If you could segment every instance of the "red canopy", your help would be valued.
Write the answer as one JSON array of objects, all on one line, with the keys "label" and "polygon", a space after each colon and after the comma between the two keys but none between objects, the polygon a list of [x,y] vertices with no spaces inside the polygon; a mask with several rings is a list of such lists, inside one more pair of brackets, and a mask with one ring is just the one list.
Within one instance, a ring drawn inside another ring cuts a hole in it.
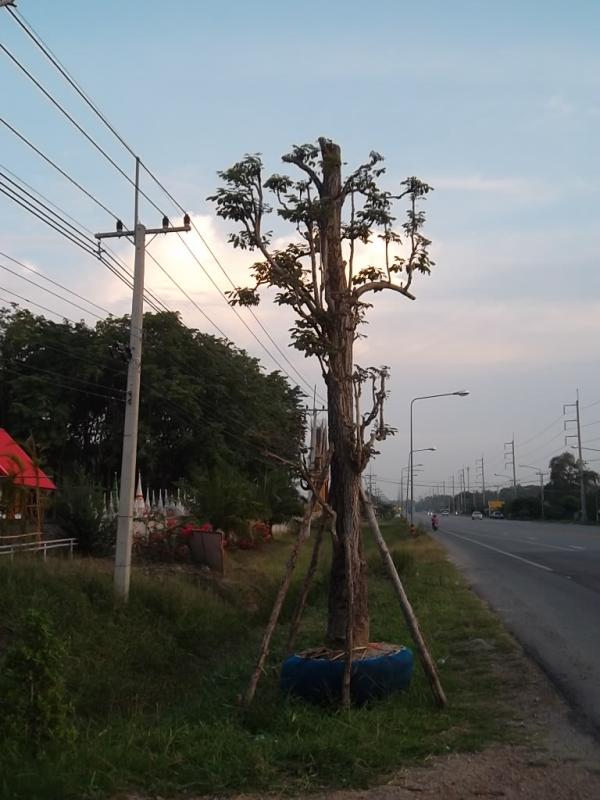
[{"label": "red canopy", "polygon": [[0,478],[7,477],[13,478],[16,484],[29,487],[52,491],[56,490],[56,486],[50,478],[40,469],[35,466],[27,454],[4,429],[0,428]]}]

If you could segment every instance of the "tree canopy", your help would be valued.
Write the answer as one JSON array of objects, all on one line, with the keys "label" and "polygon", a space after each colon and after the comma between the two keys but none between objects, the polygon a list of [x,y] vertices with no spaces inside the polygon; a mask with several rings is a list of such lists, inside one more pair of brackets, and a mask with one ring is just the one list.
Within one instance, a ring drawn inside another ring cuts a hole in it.
[{"label": "tree canopy", "polygon": [[[138,464],[145,481],[154,487],[170,488],[178,481],[209,473],[224,462],[243,479],[264,487],[270,485],[279,487],[277,496],[281,498],[293,483],[285,468],[269,461],[264,452],[271,451],[290,460],[297,459],[303,440],[304,423],[300,390],[291,386],[279,372],[264,373],[259,362],[231,343],[184,326],[176,313],[145,314]],[[81,468],[97,483],[109,488],[120,468],[126,375],[129,317],[107,318],[90,327],[83,323],[57,323],[24,310],[0,309],[0,424],[22,442],[33,433],[44,465],[59,480]]]}]

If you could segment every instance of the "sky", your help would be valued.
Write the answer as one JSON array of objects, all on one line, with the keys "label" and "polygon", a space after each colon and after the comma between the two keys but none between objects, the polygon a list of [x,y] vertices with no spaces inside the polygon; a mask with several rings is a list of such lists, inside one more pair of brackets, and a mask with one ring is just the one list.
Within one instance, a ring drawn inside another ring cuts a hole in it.
[{"label": "sky", "polygon": [[[262,152],[267,171],[284,171],[279,158],[293,145],[326,136],[340,143],[348,170],[376,150],[386,156],[386,186],[397,188],[406,175],[417,175],[435,188],[425,205],[435,267],[431,275],[414,278],[415,303],[393,293],[378,295],[355,357],[360,366],[388,364],[392,374],[385,417],[398,433],[382,444],[373,468],[376,484],[389,497],[396,497],[402,467],[408,460],[410,399],[466,389],[470,395],[419,401],[414,404],[414,448],[437,447],[414,460],[423,464],[415,494],[446,482],[467,466],[474,486],[477,460],[484,458],[487,485],[505,481],[504,444],[514,437],[517,463],[543,468],[564,446],[563,403],[573,403],[580,389],[583,443],[600,451],[600,295],[599,244],[600,161],[597,146],[600,117],[600,6],[597,2],[436,0],[423,3],[386,0],[371,5],[353,0],[323,2],[163,0],[89,2],[17,0],[18,9],[131,146],[193,216],[206,241],[235,283],[244,285],[253,256],[232,250],[226,239],[232,228],[216,218],[207,197],[218,186],[218,173],[248,152]],[[0,51],[1,115],[130,225],[133,213],[132,188]],[[0,195],[0,250],[118,314],[130,310],[130,294],[102,266]],[[149,262],[147,284],[191,326],[216,333],[196,305],[236,343],[273,370],[279,367],[227,306],[207,275],[224,291],[231,287],[205,246],[195,234],[187,238],[205,273],[172,235],[148,246],[195,301],[191,303]],[[17,174],[93,232],[111,230],[115,222],[0,125],[0,169]],[[4,8],[0,10],[0,42],[17,57],[129,175],[133,175],[132,158],[47,63]],[[308,385],[325,394],[318,366],[288,346],[290,319],[266,297],[256,314]],[[74,319],[96,320],[0,268],[0,300],[15,299],[14,292]],[[174,221],[180,213],[146,176],[142,187]],[[160,225],[160,214],[142,202],[142,219],[148,227]],[[270,352],[275,349],[251,317],[241,314]],[[113,248],[130,264],[133,254],[128,243],[116,243]],[[379,255],[376,247],[360,254],[366,264]],[[523,481],[536,479],[531,468],[517,470]],[[276,358],[297,381],[297,375],[277,352]],[[32,277],[0,256],[0,264]],[[600,452],[584,452],[593,468]],[[277,236],[286,241],[286,228],[276,227]]]}]

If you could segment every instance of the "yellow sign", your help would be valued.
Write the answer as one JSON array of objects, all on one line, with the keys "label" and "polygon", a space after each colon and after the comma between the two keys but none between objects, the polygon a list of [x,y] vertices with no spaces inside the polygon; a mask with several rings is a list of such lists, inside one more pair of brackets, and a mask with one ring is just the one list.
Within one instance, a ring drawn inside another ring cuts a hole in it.
[{"label": "yellow sign", "polygon": [[499,510],[503,508],[505,504],[505,502],[504,501],[496,500],[489,500],[488,505],[489,509],[494,510]]}]

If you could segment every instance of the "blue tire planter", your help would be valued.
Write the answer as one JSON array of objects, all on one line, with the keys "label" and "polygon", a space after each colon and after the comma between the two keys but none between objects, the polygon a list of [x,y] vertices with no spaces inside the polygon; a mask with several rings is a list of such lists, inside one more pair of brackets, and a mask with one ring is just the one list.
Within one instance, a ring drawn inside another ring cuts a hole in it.
[{"label": "blue tire planter", "polygon": [[[396,692],[408,689],[412,675],[414,663],[413,654],[408,648],[401,647],[397,651],[363,659],[353,661],[351,676],[351,698],[355,704],[362,705],[371,700],[382,698]],[[313,703],[322,704],[339,702],[341,698],[343,678],[345,666],[343,659],[334,661],[326,659],[312,658],[299,655],[293,655],[285,660],[282,666],[280,681],[281,689],[285,692]]]}]

